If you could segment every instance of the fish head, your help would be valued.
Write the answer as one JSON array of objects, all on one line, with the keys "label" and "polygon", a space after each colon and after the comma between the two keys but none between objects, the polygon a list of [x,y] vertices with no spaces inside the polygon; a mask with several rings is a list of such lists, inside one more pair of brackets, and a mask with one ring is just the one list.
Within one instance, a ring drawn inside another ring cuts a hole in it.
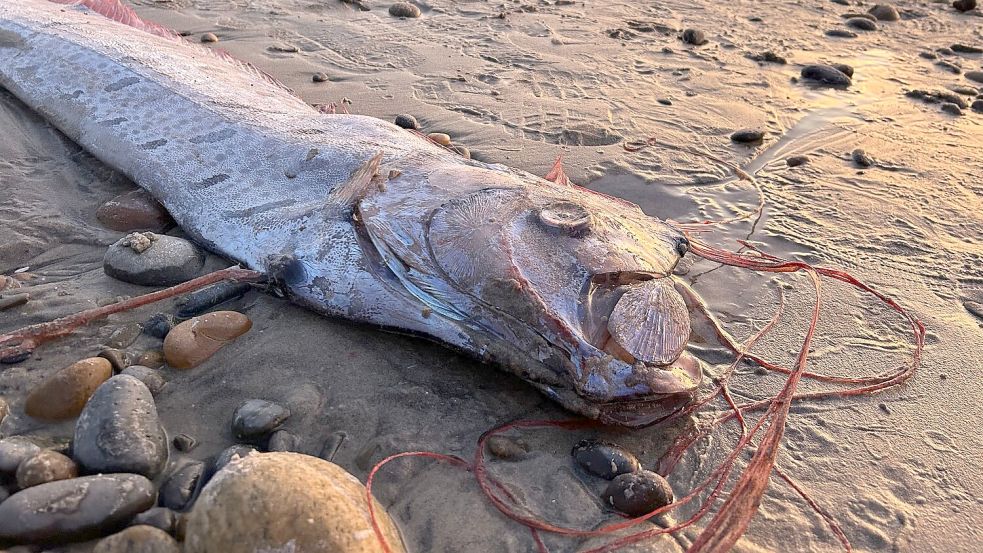
[{"label": "fish head", "polygon": [[[578,187],[556,185],[520,172],[472,171],[474,182],[463,183],[458,170],[451,197],[437,192],[440,202],[427,201],[422,190],[411,203],[402,199],[382,210],[385,200],[372,200],[361,206],[363,218],[385,257],[399,259],[396,269],[440,314],[457,318],[473,339],[475,353],[495,359],[571,409],[609,422],[633,426],[654,423],[692,400],[703,372],[697,359],[684,351],[691,332],[687,306],[674,286],[671,273],[688,248],[686,236],[663,221],[645,214],[637,205]],[[423,219],[419,232],[393,220],[415,217]],[[523,355],[501,355],[512,348]]]}]

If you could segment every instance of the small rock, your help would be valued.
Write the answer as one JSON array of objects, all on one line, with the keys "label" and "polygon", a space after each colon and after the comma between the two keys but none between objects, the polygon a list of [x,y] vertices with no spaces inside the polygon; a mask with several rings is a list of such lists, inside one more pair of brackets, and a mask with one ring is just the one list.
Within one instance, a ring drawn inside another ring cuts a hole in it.
[{"label": "small rock", "polygon": [[25,460],[37,455],[42,449],[33,442],[26,438],[21,436],[13,436],[9,438],[0,439],[0,475],[7,475],[14,476],[20,464]]},{"label": "small rock", "polygon": [[76,464],[68,457],[60,453],[50,450],[43,450],[32,456],[22,461],[16,470],[16,480],[18,488],[23,489],[49,482],[78,477],[78,470]]},{"label": "small rock", "polygon": [[28,394],[25,403],[25,413],[34,418],[47,421],[54,421],[70,419],[79,415],[89,399],[100,385],[112,376],[113,368],[109,360],[99,357],[81,360],[55,373],[44,380]]},{"label": "small rock", "polygon": [[318,83],[327,82],[330,80],[328,74],[321,72],[317,72],[312,75],[312,81]]},{"label": "small rock", "polygon": [[975,71],[970,71],[966,72],[964,76],[968,79],[975,82],[983,83],[983,71],[977,71],[973,70]]},{"label": "small rock", "polygon": [[839,38],[857,38],[859,35],[855,32],[840,28],[833,28],[824,32],[827,36]]},{"label": "small rock", "polygon": [[232,282],[222,282],[199,290],[190,294],[179,303],[180,308],[176,315],[180,318],[189,318],[203,314],[221,304],[241,297],[253,289],[249,284]]},{"label": "small rock", "polygon": [[17,293],[15,294],[0,294],[0,311],[26,304],[30,298],[30,295],[26,293]]},{"label": "small rock", "polygon": [[[104,271],[111,277],[130,283],[149,286],[164,286],[177,284],[192,279],[197,275],[204,263],[204,254],[189,241],[175,237],[150,233],[134,233],[118,241],[109,247],[104,258]],[[143,245],[143,239],[149,240],[150,245]]]},{"label": "small rock", "polygon": [[120,526],[136,514],[153,506],[156,494],[153,484],[143,476],[132,474],[102,474],[57,481],[30,487],[15,494],[0,504],[0,541],[7,540],[19,543],[58,542],[70,540],[80,541],[104,534]]},{"label": "small rock", "polygon": [[816,64],[805,66],[801,71],[801,76],[805,79],[816,81],[831,86],[838,86],[843,87],[850,86],[852,82],[851,78],[833,66]]},{"label": "small rock", "polygon": [[249,399],[238,406],[234,413],[232,427],[233,434],[237,439],[251,441],[260,440],[279,427],[290,415],[289,409],[269,401],[258,399]]},{"label": "small rock", "polygon": [[709,43],[705,33],[701,30],[689,28],[683,31],[681,37],[682,41],[685,43],[698,46]]},{"label": "small rock", "polygon": [[145,384],[152,395],[156,397],[166,383],[162,375],[157,371],[148,367],[140,365],[131,365],[122,371],[121,374],[133,376]]},{"label": "small rock", "polygon": [[152,478],[157,476],[163,468],[168,456],[167,439],[159,421],[152,394],[145,384],[133,376],[121,374],[110,378],[97,389],[83,410],[76,423],[73,445],[73,456],[82,468],[91,473],[131,472]]},{"label": "small rock", "polygon": [[673,105],[671,99],[667,98],[661,98],[657,99],[657,102],[663,105],[669,106]]},{"label": "small rock", "polygon": [[489,452],[497,458],[508,461],[515,461],[523,459],[528,453],[529,447],[523,441],[500,435],[495,435],[488,438],[486,442]]},{"label": "small rock", "polygon": [[978,99],[973,102],[971,108],[972,106],[973,111],[980,112],[978,113],[983,113],[983,99]]},{"label": "small rock", "polygon": [[763,140],[764,132],[756,129],[743,129],[733,133],[730,138],[733,142],[745,144],[759,143]]},{"label": "small rock", "polygon": [[754,61],[780,64],[786,64],[788,59],[771,51],[768,51],[763,53],[753,54],[749,57]]},{"label": "small rock", "polygon": [[794,156],[791,156],[785,160],[789,167],[795,167],[800,166],[806,164],[809,160],[808,156],[802,155],[798,155]]},{"label": "small rock", "polygon": [[142,327],[137,323],[130,323],[117,328],[104,343],[105,347],[119,349],[124,348],[130,345],[138,338],[142,331]]},{"label": "small rock", "polygon": [[940,68],[953,74],[960,74],[962,71],[961,67],[951,62],[943,60],[940,60],[935,63],[936,66]]},{"label": "small rock", "polygon": [[983,48],[978,47],[970,45],[960,44],[962,43],[951,44],[950,49],[954,52],[966,54],[979,54],[983,53]]},{"label": "small rock", "polygon": [[294,45],[285,43],[278,43],[268,47],[267,50],[274,52],[287,53],[297,53],[300,51],[298,47]]},{"label": "small rock", "polygon": [[214,34],[209,32],[202,34],[200,40],[204,43],[211,43],[218,42],[219,38]]},{"label": "small rock", "polygon": [[898,11],[894,6],[887,4],[877,4],[867,11],[878,20],[891,22],[898,21],[900,18]]},{"label": "small rock", "polygon": [[172,329],[166,336],[163,346],[164,355],[168,365],[174,368],[185,369],[193,368],[204,362],[224,346],[248,331],[253,326],[248,317],[240,313],[231,311],[216,311],[184,321]]},{"label": "small rock", "polygon": [[177,541],[163,530],[149,525],[131,526],[99,541],[91,553],[181,553],[181,549]]},{"label": "small rock", "polygon": [[938,57],[937,53],[924,51],[919,53],[919,56],[923,58],[923,59],[934,60],[938,58]]},{"label": "small rock", "polygon": [[869,13],[848,12],[841,15],[842,18],[845,19],[859,18],[866,19],[873,22],[876,22],[876,17]]},{"label": "small rock", "polygon": [[298,439],[295,435],[285,430],[277,430],[271,434],[267,446],[267,450],[272,452],[281,451],[297,451]]},{"label": "small rock", "polygon": [[839,64],[832,64],[832,68],[833,67],[849,77],[852,78],[854,74],[854,71],[853,67],[847,64],[837,63]]},{"label": "small rock", "polygon": [[181,511],[187,508],[193,500],[205,468],[204,462],[194,461],[183,466],[168,476],[160,488],[158,501],[160,505],[177,511]]},{"label": "small rock", "polygon": [[580,441],[572,449],[571,454],[578,465],[591,474],[609,480],[615,478],[616,476],[641,470],[641,465],[634,455],[618,446],[610,443],[589,439]]},{"label": "small rock", "polygon": [[235,444],[220,452],[213,461],[211,467],[211,472],[217,472],[233,461],[246,458],[248,456],[259,453],[255,447],[247,445]]},{"label": "small rock", "polygon": [[140,189],[122,194],[110,200],[99,207],[96,213],[96,218],[102,225],[112,230],[123,232],[146,231],[161,233],[173,227],[175,223],[171,216],[159,202],[144,190]]},{"label": "small rock", "polygon": [[[187,519],[185,553],[198,553],[240,550],[242,544],[249,544],[251,550],[322,552],[382,552],[382,547],[375,538],[369,519],[364,487],[357,479],[336,465],[315,457],[295,453],[278,452],[252,455],[223,469],[205,487]],[[404,552],[398,532],[383,507],[376,502],[374,508],[382,532],[394,553]]]},{"label": "small rock", "polygon": [[869,155],[862,149],[858,148],[853,150],[851,154],[852,159],[858,166],[866,168],[874,166],[876,163],[874,159]]},{"label": "small rock", "polygon": [[979,90],[973,87],[961,85],[951,85],[950,88],[952,91],[958,94],[968,96],[977,96],[980,92]]},{"label": "small rock", "polygon": [[146,525],[154,527],[173,535],[177,519],[177,515],[173,510],[162,507],[153,507],[145,511],[136,515],[131,522],[132,526],[142,525]]},{"label": "small rock", "polygon": [[389,14],[395,17],[408,18],[417,18],[421,16],[421,10],[415,5],[405,2],[398,2],[389,7]]},{"label": "small rock", "polygon": [[451,144],[451,150],[463,157],[470,160],[471,156],[470,151],[465,146],[457,144]]},{"label": "small rock", "polygon": [[175,436],[172,441],[173,445],[178,451],[185,452],[191,452],[198,444],[198,440],[189,435],[181,433]]},{"label": "small rock", "polygon": [[448,146],[451,144],[451,140],[450,136],[444,133],[435,133],[437,132],[428,134],[428,138],[434,142],[440,145],[444,146]]},{"label": "small rock", "polygon": [[846,25],[852,28],[865,31],[877,31],[877,24],[869,19],[861,17],[854,17],[846,20]]},{"label": "small rock", "polygon": [[99,357],[105,359],[110,362],[114,372],[120,372],[131,364],[127,353],[118,349],[109,348],[105,348],[99,353]]},{"label": "small rock", "polygon": [[673,499],[673,492],[665,478],[653,472],[645,470],[623,474],[614,478],[602,495],[603,500],[617,511],[633,517],[639,517],[671,503]]},{"label": "small rock", "polygon": [[940,110],[944,112],[953,115],[960,116],[963,114],[961,108],[957,104],[950,102],[945,102],[941,104]]},{"label": "small rock", "polygon": [[947,47],[936,48],[936,52],[941,55],[948,56],[952,56],[956,53],[954,51]]},{"label": "small rock", "polygon": [[976,8],[977,2],[976,0],[955,0],[952,4],[953,8],[960,12],[967,12],[972,10]]},{"label": "small rock", "polygon": [[949,91],[936,91],[912,90],[905,93],[905,96],[918,99],[928,103],[936,103],[947,102],[954,103],[962,109],[968,108],[968,103],[959,95]]},{"label": "small rock", "polygon": [[176,318],[170,314],[162,313],[157,313],[145,322],[143,326],[143,332],[149,335],[157,338],[164,339],[169,331],[177,324]]},{"label": "small rock", "polygon": [[393,123],[401,128],[414,130],[415,129],[419,129],[419,125],[418,122],[414,116],[406,114],[397,115]]}]

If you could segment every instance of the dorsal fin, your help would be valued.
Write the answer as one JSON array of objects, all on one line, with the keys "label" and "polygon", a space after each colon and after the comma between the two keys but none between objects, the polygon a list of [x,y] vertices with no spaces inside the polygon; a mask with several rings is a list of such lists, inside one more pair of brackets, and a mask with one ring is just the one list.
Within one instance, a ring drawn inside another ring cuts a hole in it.
[{"label": "dorsal fin", "polygon": [[549,173],[543,178],[561,186],[570,186],[574,185],[566,175],[563,169],[562,162],[562,155],[559,155]]},{"label": "dorsal fin", "polygon": [[83,7],[114,21],[168,39],[184,42],[188,45],[227,61],[244,71],[252,74],[292,94],[294,91],[270,75],[251,64],[237,59],[222,49],[212,49],[186,41],[180,34],[164,26],[144,20],[138,16],[134,10],[120,0],[48,0],[55,3]]},{"label": "dorsal fin", "polygon": [[383,156],[383,152],[380,151],[354,171],[346,182],[340,185],[330,193],[331,202],[348,207],[354,206],[359,200],[365,196],[374,178],[378,173]]}]

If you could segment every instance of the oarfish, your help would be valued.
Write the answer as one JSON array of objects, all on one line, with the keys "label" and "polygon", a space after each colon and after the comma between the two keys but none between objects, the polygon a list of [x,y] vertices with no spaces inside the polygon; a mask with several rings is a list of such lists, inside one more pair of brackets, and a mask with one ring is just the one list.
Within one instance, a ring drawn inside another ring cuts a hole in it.
[{"label": "oarfish", "polygon": [[142,20],[116,0],[53,3],[43,0],[0,3],[0,83],[77,143],[157,198],[189,236],[211,251],[267,274],[293,301],[324,314],[428,337],[513,372],[570,410],[611,423],[635,426],[654,422],[691,401],[701,381],[702,364],[686,350],[691,331],[688,309],[671,274],[689,244],[683,233],[628,202],[496,164],[466,159],[393,124],[367,116],[321,113],[255,69]]}]

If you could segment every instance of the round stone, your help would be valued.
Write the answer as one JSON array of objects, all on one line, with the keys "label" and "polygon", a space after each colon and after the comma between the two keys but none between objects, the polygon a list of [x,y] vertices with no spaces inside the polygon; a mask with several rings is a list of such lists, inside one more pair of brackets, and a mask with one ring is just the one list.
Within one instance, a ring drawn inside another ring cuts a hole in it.
[{"label": "round stone", "polygon": [[733,133],[730,138],[735,142],[745,144],[750,144],[759,143],[763,140],[764,132],[757,129],[743,129]]},{"label": "round stone", "polygon": [[706,44],[708,40],[704,31],[696,29],[688,28],[683,31],[682,36],[682,41],[685,43],[698,46]]},{"label": "round stone", "polygon": [[153,396],[157,396],[166,383],[162,375],[157,371],[148,367],[139,365],[131,365],[122,371],[121,374],[133,376],[145,384]]},{"label": "round stone", "polygon": [[159,497],[159,505],[178,511],[186,509],[193,499],[205,469],[204,463],[196,460],[181,467],[168,476],[160,488]]},{"label": "round stone", "polygon": [[967,12],[975,9],[977,4],[977,0],[956,0],[952,2],[953,8],[960,12]]},{"label": "round stone", "polygon": [[419,124],[415,117],[411,115],[406,114],[402,114],[395,117],[394,124],[402,128],[414,130],[419,128]]},{"label": "round stone", "polygon": [[135,364],[145,366],[154,369],[158,369],[164,365],[165,361],[163,350],[147,350],[138,357]]},{"label": "round stone", "polygon": [[232,427],[234,437],[239,440],[250,441],[261,439],[265,437],[280,426],[290,415],[289,409],[275,403],[260,399],[250,399],[238,406],[234,413]]},{"label": "round stone", "polygon": [[808,156],[804,155],[795,155],[790,157],[786,159],[786,162],[789,167],[797,167],[805,164],[809,162]]},{"label": "round stone", "polygon": [[959,116],[963,114],[962,110],[958,104],[950,102],[943,102],[940,107],[941,111],[949,114]]},{"label": "round stone", "polygon": [[854,74],[854,68],[847,64],[840,63],[836,64],[832,64],[832,67],[849,77],[852,78]]},{"label": "round stone", "polygon": [[629,516],[636,517],[644,515],[673,502],[673,492],[665,478],[653,472],[645,470],[635,472],[622,474],[614,478],[602,495],[603,500],[614,509]]},{"label": "round stone", "polygon": [[390,6],[389,10],[389,14],[395,17],[408,18],[417,18],[421,16],[421,10],[416,6],[407,2],[399,2]]},{"label": "round stone", "polygon": [[111,362],[101,357],[82,359],[48,377],[29,393],[25,402],[25,413],[34,418],[47,421],[65,420],[78,416],[91,396],[100,385],[112,376],[113,368]]},{"label": "round stone", "polygon": [[100,540],[93,549],[91,553],[181,553],[181,549],[177,541],[161,529],[148,525],[138,525],[128,527],[122,531]]},{"label": "round stone", "polygon": [[511,438],[507,436],[496,435],[488,438],[486,442],[490,453],[497,458],[508,461],[515,461],[523,459],[528,452],[528,446],[522,441]]},{"label": "round stone", "polygon": [[471,159],[471,154],[468,148],[462,145],[456,144],[451,144],[451,150],[463,157],[467,159]]},{"label": "round stone", "polygon": [[122,525],[136,514],[153,506],[156,496],[153,484],[143,476],[132,474],[102,474],[57,481],[31,487],[16,493],[0,504],[0,541],[6,540],[21,543],[56,542],[74,540],[80,541],[102,535]]},{"label": "round stone", "polygon": [[202,34],[200,40],[204,43],[213,43],[219,41],[218,37],[214,34],[210,32]]},{"label": "round stone", "polygon": [[445,133],[438,133],[436,132],[428,134],[428,138],[434,142],[440,145],[445,146],[450,146],[451,142],[451,139],[449,135]]},{"label": "round stone", "polygon": [[108,276],[130,283],[148,286],[169,286],[189,280],[197,276],[204,263],[204,254],[192,243],[181,238],[147,232],[130,234],[110,246],[104,257],[104,271]]},{"label": "round stone", "polygon": [[178,451],[185,452],[191,452],[198,444],[198,440],[191,436],[190,435],[181,433],[175,436],[172,440],[173,445]]},{"label": "round stone", "polygon": [[[315,457],[295,453],[277,452],[251,455],[228,465],[207,484],[188,518],[185,540],[185,553],[200,553],[235,550],[244,553],[257,553],[261,551],[303,551],[307,553],[363,553],[383,551],[370,523],[364,487],[356,478],[337,465]],[[375,501],[373,507],[381,529],[392,552],[404,551],[396,528],[382,506]]]},{"label": "round stone", "polygon": [[329,81],[329,76],[325,73],[321,72],[317,72],[312,75],[312,81],[318,83],[326,82]]},{"label": "round stone", "polygon": [[164,207],[146,191],[139,189],[119,195],[100,206],[96,213],[97,220],[104,226],[110,229],[122,232],[143,231],[163,232],[173,227],[175,223]]},{"label": "round stone", "polygon": [[977,71],[968,71],[963,75],[969,80],[980,83],[983,83],[983,71]]},{"label": "round stone", "polygon": [[14,436],[9,438],[0,439],[0,475],[5,474],[14,476],[20,464],[25,460],[34,456],[40,452],[41,448],[33,442],[26,438],[21,436]]},{"label": "round stone", "polygon": [[68,457],[60,453],[50,450],[42,450],[32,457],[26,459],[21,462],[16,472],[16,480],[19,488],[23,489],[50,482],[78,477],[78,470],[76,464]]},{"label": "round stone", "polygon": [[858,166],[866,168],[869,167],[874,166],[876,162],[865,150],[858,148],[853,150],[851,154],[852,159]]},{"label": "round stone", "polygon": [[154,315],[143,324],[143,332],[153,337],[164,339],[169,331],[178,323],[174,316],[166,313],[158,313]]},{"label": "round stone", "polygon": [[196,367],[208,359],[224,346],[250,329],[252,324],[248,317],[240,313],[231,311],[216,311],[184,321],[173,328],[166,336],[163,346],[164,355],[168,365],[174,368],[187,369]]},{"label": "round stone", "polygon": [[846,23],[849,27],[865,31],[877,31],[877,24],[869,19],[864,17],[854,17],[847,20]]},{"label": "round stone", "polygon": [[801,74],[802,78],[817,82],[831,86],[850,86],[852,82],[851,78],[838,69],[832,66],[815,64],[803,67]]},{"label": "round stone", "polygon": [[594,440],[582,440],[573,447],[571,454],[578,465],[591,474],[605,479],[610,480],[620,475],[635,472],[641,469],[641,465],[634,455],[615,444]]},{"label": "round stone", "polygon": [[894,6],[886,4],[877,4],[867,11],[870,14],[880,21],[890,21],[888,22],[898,21],[900,18],[898,11]]},{"label": "round stone", "polygon": [[[978,113],[983,113],[983,99],[978,99],[973,101],[972,106],[973,111],[980,112]],[[0,417],[0,420],[2,420],[2,417]]]}]

